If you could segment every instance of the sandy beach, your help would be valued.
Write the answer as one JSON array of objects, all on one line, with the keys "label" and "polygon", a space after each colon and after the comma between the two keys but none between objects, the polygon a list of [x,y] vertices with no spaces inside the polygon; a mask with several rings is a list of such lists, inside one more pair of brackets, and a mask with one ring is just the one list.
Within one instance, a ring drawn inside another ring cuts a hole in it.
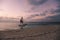
[{"label": "sandy beach", "polygon": [[45,25],[43,25],[47,27],[40,27],[28,28],[22,29],[18,30],[20,29],[16,30],[10,30],[4,31],[0,31],[0,39],[3,40],[56,40],[58,35],[57,32],[58,34],[60,30],[58,30],[58,25],[54,26],[51,26],[49,27]]}]

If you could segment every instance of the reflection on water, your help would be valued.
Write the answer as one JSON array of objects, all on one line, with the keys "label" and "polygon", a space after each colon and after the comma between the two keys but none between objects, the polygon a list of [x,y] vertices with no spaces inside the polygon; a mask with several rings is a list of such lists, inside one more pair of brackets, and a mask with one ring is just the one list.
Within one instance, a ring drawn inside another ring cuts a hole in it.
[{"label": "reflection on water", "polygon": [[18,24],[20,23],[11,23],[7,22],[3,23],[5,22],[0,22],[0,30],[12,29],[18,29]]},{"label": "reflection on water", "polygon": [[[12,23],[14,22],[0,22],[0,30],[8,30],[6,29],[10,30],[11,28],[11,30],[16,29],[20,29],[18,25],[20,24],[17,22]],[[60,25],[54,24],[43,24],[37,23],[39,24],[35,23],[26,23],[29,24],[23,27],[25,28],[29,28],[33,27],[31,28],[38,27],[59,27]]]}]

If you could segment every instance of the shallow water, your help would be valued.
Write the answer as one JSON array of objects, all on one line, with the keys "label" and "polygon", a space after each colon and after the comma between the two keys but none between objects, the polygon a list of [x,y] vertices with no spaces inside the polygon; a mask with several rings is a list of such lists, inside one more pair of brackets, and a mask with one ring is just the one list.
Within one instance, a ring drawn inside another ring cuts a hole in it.
[{"label": "shallow water", "polygon": [[18,25],[20,23],[14,23],[4,22],[6,23],[2,22],[0,24],[0,30],[12,29],[18,29],[19,28]]},{"label": "shallow water", "polygon": [[[19,25],[18,27],[19,23],[17,22],[13,23],[9,22],[0,22],[0,30],[9,30],[20,29]],[[52,27],[50,26],[55,27],[56,27],[60,26],[60,25],[55,25],[57,24],[53,25],[48,24],[50,25],[43,25],[37,24],[33,23],[35,24],[28,24],[23,28],[29,28],[40,27]]]}]

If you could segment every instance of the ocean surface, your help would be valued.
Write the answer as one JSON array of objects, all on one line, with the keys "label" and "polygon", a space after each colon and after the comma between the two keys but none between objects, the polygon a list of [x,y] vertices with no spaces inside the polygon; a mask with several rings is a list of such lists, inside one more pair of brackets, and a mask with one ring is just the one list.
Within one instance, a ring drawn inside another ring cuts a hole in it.
[{"label": "ocean surface", "polygon": [[9,30],[14,29],[18,29],[19,28],[18,25],[20,23],[16,23],[6,22],[0,22],[0,30],[6,30],[11,29]]},{"label": "ocean surface", "polygon": [[[12,23],[10,22],[0,22],[0,30],[9,30],[20,29],[19,25],[18,27],[19,23],[17,22]],[[53,23],[42,23],[38,22],[36,23],[27,23],[27,25],[23,28],[28,28],[39,27],[46,27],[46,26],[50,27],[53,26],[51,27],[56,26],[54,27],[59,26],[57,24]],[[58,22],[58,24],[59,24],[59,23]]]}]

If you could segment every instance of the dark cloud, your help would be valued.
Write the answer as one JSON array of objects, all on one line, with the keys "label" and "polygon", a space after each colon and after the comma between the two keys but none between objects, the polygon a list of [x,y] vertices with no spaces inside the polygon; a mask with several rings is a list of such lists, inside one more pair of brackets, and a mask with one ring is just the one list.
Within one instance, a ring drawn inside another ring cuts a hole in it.
[{"label": "dark cloud", "polygon": [[47,0],[29,0],[29,3],[32,5],[40,5],[44,4]]},{"label": "dark cloud", "polygon": [[[37,11],[38,13],[33,15],[31,15],[27,18],[29,19],[33,18],[37,16],[41,16],[39,17],[46,16],[48,14],[50,13],[48,12],[52,12],[49,14],[55,14],[57,15],[49,16],[48,16],[43,19],[42,20],[43,21],[56,22],[60,22],[60,0],[56,0],[58,6],[57,5],[55,9],[53,8],[52,8],[48,10],[43,11],[43,13],[39,13],[38,11],[39,10],[41,9],[39,9],[38,8],[38,7],[35,7],[38,6],[40,7],[39,8],[41,7],[39,6],[41,5],[45,3],[46,2],[48,1],[46,0],[38,0],[40,1],[34,0],[29,0],[30,4],[33,5],[34,5],[33,9],[32,7],[31,10],[32,11],[36,12]],[[52,4],[51,3],[51,5],[52,5]],[[55,0],[54,0],[54,1],[55,1]],[[40,20],[40,21],[41,21],[41,20]]]},{"label": "dark cloud", "polygon": [[56,15],[54,16],[50,16],[46,18],[47,21],[48,18],[52,20],[49,21],[56,22],[60,22],[60,17],[59,19],[60,15]]},{"label": "dark cloud", "polygon": [[33,14],[35,15],[31,15],[26,19],[30,19],[33,18],[37,16],[40,16],[40,14]]},{"label": "dark cloud", "polygon": [[46,16],[46,15],[48,11],[44,11],[46,12],[34,14],[29,16],[28,19],[30,19],[37,16]]},{"label": "dark cloud", "polygon": [[57,13],[60,13],[60,9],[58,9],[54,11]]},{"label": "dark cloud", "polygon": [[[48,22],[60,22],[60,9],[59,8],[55,10],[51,9],[53,10],[49,11],[53,14],[57,14],[53,16],[48,16],[44,19],[41,21]],[[45,15],[47,13],[46,11]]]},{"label": "dark cloud", "polygon": [[[55,9],[57,10],[53,10],[49,11],[53,14],[57,14],[53,16],[47,16],[44,20],[43,18],[44,21],[53,22],[60,22],[60,9]],[[50,20],[49,21],[49,19],[50,19]]]},{"label": "dark cloud", "polygon": [[60,0],[56,0],[58,3],[57,10],[55,10],[56,13],[60,13]]},{"label": "dark cloud", "polygon": [[50,13],[51,14],[55,14],[56,10],[52,9],[48,10],[50,9],[43,11],[43,13],[39,13],[32,15],[31,16],[31,17],[40,16],[45,16]]},{"label": "dark cloud", "polygon": [[60,0],[55,0],[59,2],[60,2]]},{"label": "dark cloud", "polygon": [[[52,12],[49,14],[57,14],[54,16],[48,16],[45,18],[39,21],[43,21],[48,22],[46,21],[51,22],[60,22],[60,17],[59,19],[60,15],[59,13],[60,11],[58,9],[54,10],[54,9],[49,10],[51,11],[47,10],[45,12],[32,15],[31,15],[27,18],[29,19],[33,18],[37,16],[43,17],[41,16],[45,16],[50,13],[48,12]],[[50,19],[50,20],[49,21],[49,19]]]},{"label": "dark cloud", "polygon": [[53,10],[49,11],[53,14],[57,14],[53,16],[47,16],[46,18],[41,21],[43,21],[48,22],[46,21],[51,22],[60,22],[60,9],[55,9],[57,10]]},{"label": "dark cloud", "polygon": [[[53,11],[58,15],[47,17],[51,19],[50,21],[59,22],[60,22],[60,5],[58,5],[56,10]],[[59,0],[59,1],[60,1],[60,0]]]},{"label": "dark cloud", "polygon": [[[48,4],[43,6],[42,4],[45,4],[46,2],[49,2],[49,0],[39,0],[38,2],[37,0],[29,0],[29,2],[31,4],[32,7],[27,12],[31,13],[30,12],[33,12],[36,13],[36,12],[39,12],[39,10],[41,10],[42,9],[42,10],[49,9],[49,8],[47,8],[49,3]],[[54,1],[53,3],[55,2],[55,0]],[[51,4],[52,6],[53,4]],[[46,7],[46,8],[43,7]],[[51,0],[52,1],[52,0]],[[33,5],[33,6],[32,5]],[[41,6],[40,5],[41,5]],[[44,8],[44,9],[43,9]],[[53,9],[54,9],[54,8]]]}]

